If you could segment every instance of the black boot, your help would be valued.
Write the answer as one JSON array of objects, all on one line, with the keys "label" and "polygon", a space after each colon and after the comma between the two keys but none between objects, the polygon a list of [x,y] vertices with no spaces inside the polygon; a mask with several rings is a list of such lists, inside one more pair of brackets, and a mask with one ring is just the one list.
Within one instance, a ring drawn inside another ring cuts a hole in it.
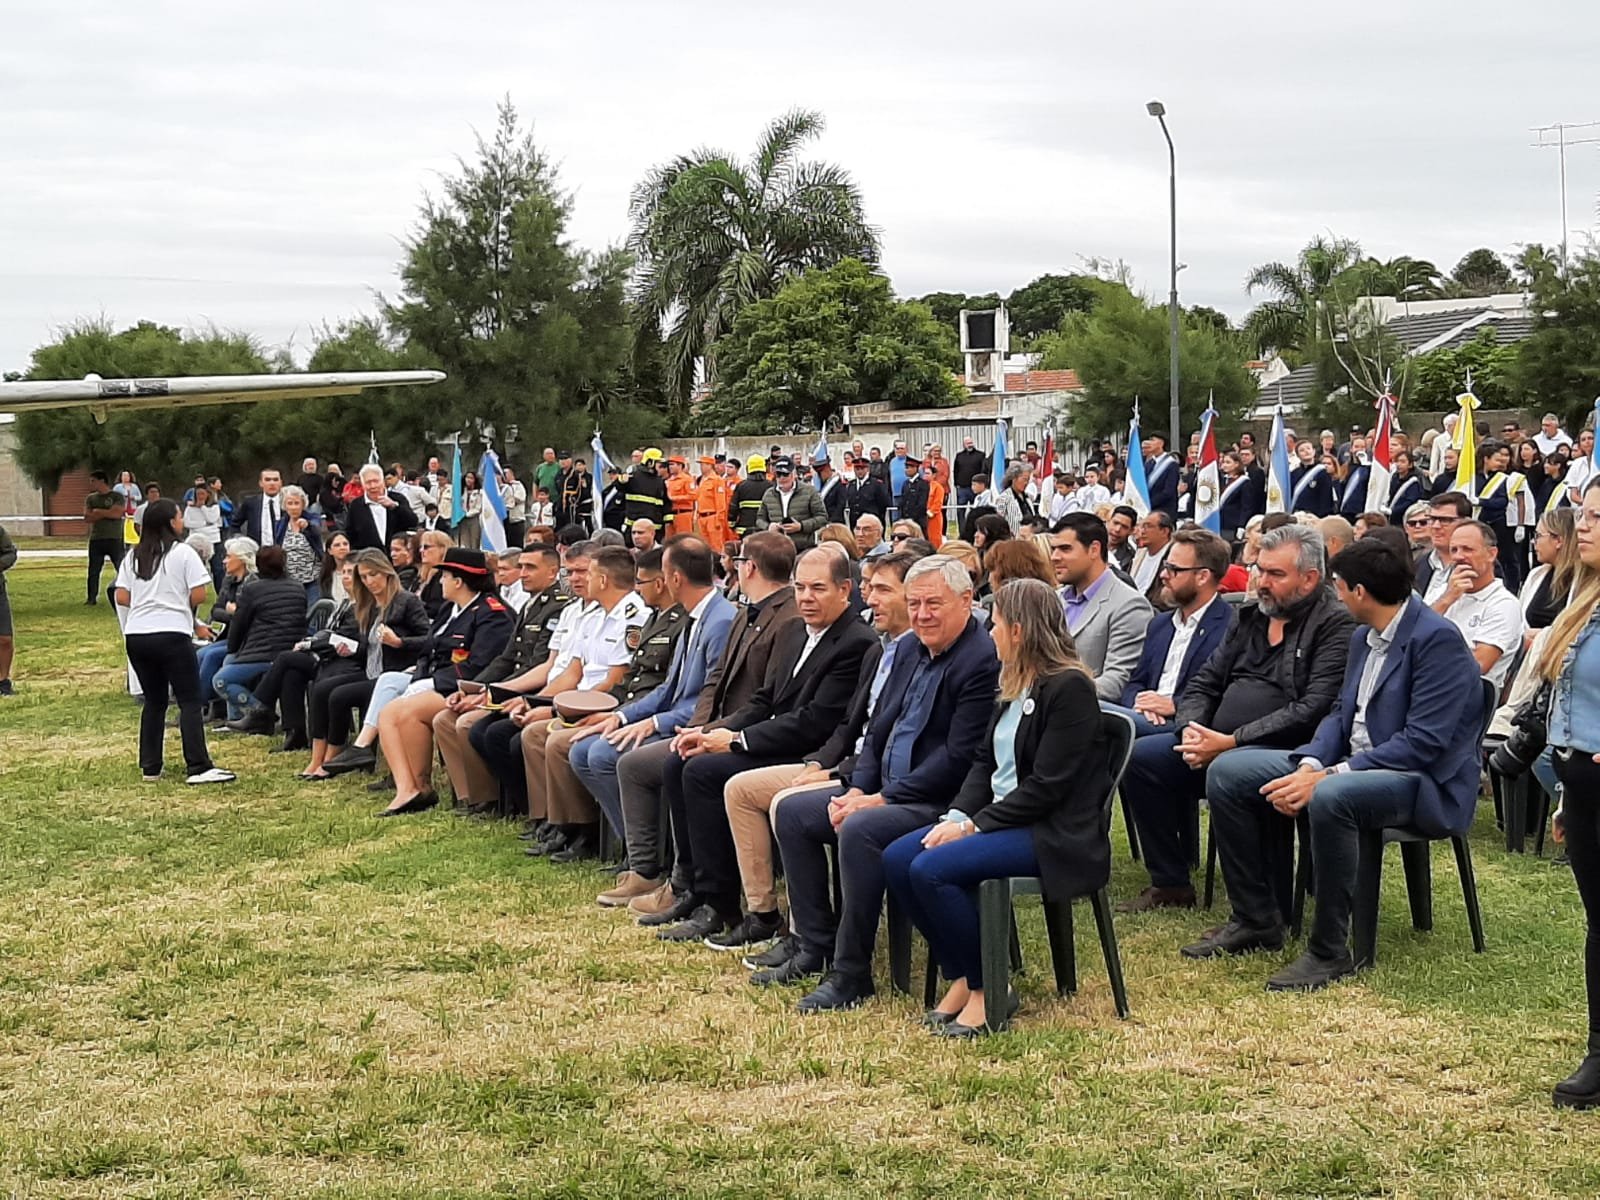
[{"label": "black boot", "polygon": [[260,705],[249,705],[239,719],[226,722],[227,728],[239,733],[270,736],[274,731],[275,723],[272,711]]},{"label": "black boot", "polygon": [[569,863],[584,859],[593,859],[598,857],[600,848],[599,827],[598,822],[568,827],[567,843],[563,848],[551,852],[548,857],[551,862],[560,863]]},{"label": "black boot", "polygon": [[1578,1109],[1589,1109],[1600,1105],[1600,1054],[1589,1054],[1572,1075],[1555,1086],[1553,1094],[1553,1102],[1556,1106]]},{"label": "black boot", "polygon": [[304,729],[286,729],[284,733],[284,740],[281,746],[270,753],[286,753],[309,750],[309,740]]}]

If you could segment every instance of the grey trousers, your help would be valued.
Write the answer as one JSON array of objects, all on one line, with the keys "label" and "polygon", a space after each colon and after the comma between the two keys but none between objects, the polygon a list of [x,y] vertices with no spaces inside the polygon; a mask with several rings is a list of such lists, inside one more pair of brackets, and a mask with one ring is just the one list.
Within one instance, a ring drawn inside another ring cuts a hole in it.
[{"label": "grey trousers", "polygon": [[[643,745],[618,757],[616,763],[625,834],[627,867],[644,878],[655,879],[662,874],[667,830],[662,819],[663,812],[662,777],[665,763],[671,756],[669,737]],[[680,890],[688,886],[688,862],[680,853],[675,861],[672,876],[673,887]]]}]

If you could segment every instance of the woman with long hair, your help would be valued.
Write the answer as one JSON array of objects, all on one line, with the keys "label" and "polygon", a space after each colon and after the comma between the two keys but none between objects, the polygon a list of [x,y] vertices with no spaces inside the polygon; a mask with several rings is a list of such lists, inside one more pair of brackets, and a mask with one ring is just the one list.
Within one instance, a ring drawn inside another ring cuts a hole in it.
[{"label": "woman with long hair", "polygon": [[143,501],[143,494],[142,490],[136,481],[134,473],[129,470],[123,470],[119,474],[117,483],[113,485],[113,491],[123,496],[130,512],[135,507]]},{"label": "woman with long hair", "polygon": [[478,550],[481,542],[481,513],[483,501],[483,491],[476,472],[466,471],[462,480],[462,511],[459,522],[455,526],[455,545]]},{"label": "woman with long hair", "polygon": [[987,593],[989,605],[1005,585],[1013,580],[1027,578],[1036,579],[1052,587],[1056,586],[1056,578],[1048,553],[1031,539],[1009,539],[995,543],[983,556],[983,567],[987,575]]},{"label": "woman with long hair", "polygon": [[885,850],[883,864],[889,889],[927,939],[931,953],[951,987],[924,1020],[941,1037],[968,1038],[986,1032],[989,1011],[985,995],[1009,1011],[1016,1006],[1006,979],[986,980],[982,974],[976,888],[984,879],[1037,875],[1047,901],[1067,900],[1105,886],[1110,870],[1109,832],[1102,820],[1104,793],[1096,784],[1108,780],[1110,753],[1092,677],[1079,660],[1055,587],[1034,578],[1008,582],[994,597],[992,635],[1001,664],[998,705],[991,726],[960,791],[939,822],[901,837]]},{"label": "woman with long hair", "polygon": [[307,734],[310,744],[310,760],[300,779],[321,780],[334,777],[323,768],[326,761],[345,747],[349,736],[351,710],[367,708],[377,679],[386,672],[408,671],[421,651],[418,640],[428,632],[429,620],[420,598],[403,588],[393,565],[381,551],[369,548],[354,555],[353,597],[358,649],[353,658],[361,665],[360,673],[336,673],[317,677],[307,692]]},{"label": "woman with long hair", "polygon": [[985,557],[993,546],[1016,535],[1005,517],[993,512],[988,512],[978,517],[973,524],[972,544]]},{"label": "woman with long hair", "polygon": [[188,785],[230,782],[235,776],[214,766],[207,748],[194,637],[200,625],[195,613],[205,597],[211,578],[197,552],[182,541],[184,525],[176,503],[160,498],[146,507],[138,545],[124,558],[113,586],[114,603],[127,610],[123,625],[127,655],[145,697],[140,722],[139,753],[142,776],[148,782],[160,780],[164,767],[164,735],[169,692],[177,702]]},{"label": "woman with long hair", "polygon": [[1575,524],[1575,509],[1557,508],[1545,513],[1539,520],[1533,541],[1533,550],[1537,564],[1524,583],[1520,593],[1525,624],[1530,632],[1549,627],[1569,601],[1581,567]]},{"label": "woman with long hair", "polygon": [[1412,452],[1403,449],[1396,452],[1392,461],[1392,474],[1389,497],[1384,512],[1391,524],[1400,525],[1408,508],[1425,497],[1427,481],[1416,465]]},{"label": "woman with long hair", "polygon": [[1556,819],[1565,836],[1566,848],[1586,916],[1585,970],[1588,1001],[1587,1054],[1576,1071],[1554,1088],[1553,1102],[1561,1107],[1588,1108],[1600,1105],[1600,479],[1588,486],[1575,516],[1575,535],[1580,563],[1573,600],[1552,623],[1539,662],[1540,676],[1552,684],[1547,736],[1562,789],[1562,804]]},{"label": "woman with long hair", "polygon": [[348,536],[341,530],[330,534],[327,538],[319,570],[318,587],[320,597],[333,600],[336,605],[353,601],[353,596],[348,592],[343,568],[350,559],[352,549]]},{"label": "woman with long hair", "polygon": [[415,582],[412,589],[421,600],[431,622],[445,607],[438,570],[448,550],[453,544],[450,534],[439,529],[421,532],[418,542],[418,568]]}]

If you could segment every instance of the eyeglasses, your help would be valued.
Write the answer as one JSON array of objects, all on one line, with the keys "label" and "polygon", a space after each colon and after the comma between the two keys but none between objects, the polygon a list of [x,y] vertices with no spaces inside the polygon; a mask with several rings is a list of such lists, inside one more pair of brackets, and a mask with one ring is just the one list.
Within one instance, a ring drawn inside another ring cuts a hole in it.
[{"label": "eyeglasses", "polygon": [[1579,508],[1574,511],[1575,526],[1586,527],[1600,525],[1600,511],[1584,508]]},{"label": "eyeglasses", "polygon": [[1427,517],[1411,519],[1405,521],[1405,525],[1409,528],[1420,529],[1429,527],[1432,523],[1432,519]]},{"label": "eyeglasses", "polygon": [[1426,519],[1427,523],[1431,525],[1452,525],[1460,522],[1466,518],[1455,516],[1449,516],[1433,515]]}]

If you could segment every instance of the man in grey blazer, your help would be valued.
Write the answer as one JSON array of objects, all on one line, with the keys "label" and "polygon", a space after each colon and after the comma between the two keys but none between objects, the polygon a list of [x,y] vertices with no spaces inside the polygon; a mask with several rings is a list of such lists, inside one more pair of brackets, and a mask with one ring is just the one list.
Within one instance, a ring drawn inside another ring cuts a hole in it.
[{"label": "man in grey blazer", "polygon": [[1116,703],[1138,663],[1153,609],[1148,599],[1109,568],[1106,556],[1109,536],[1105,523],[1090,512],[1070,512],[1061,517],[1051,531],[1051,559],[1059,583],[1068,626],[1074,638],[1079,658],[1095,675],[1098,698]]},{"label": "man in grey blazer", "polygon": [[[574,773],[608,812],[623,812],[625,825],[629,822],[618,779],[618,758],[636,747],[669,739],[691,717],[712,668],[722,659],[736,610],[715,586],[714,555],[708,544],[697,538],[685,536],[668,543],[663,559],[663,580],[673,602],[688,611],[691,625],[683,634],[666,678],[658,687],[616,710],[594,726],[594,734],[573,742],[568,759]],[[601,902],[619,905],[658,886],[654,881],[645,887],[641,876],[630,869],[621,877],[617,891],[627,893]]]}]

